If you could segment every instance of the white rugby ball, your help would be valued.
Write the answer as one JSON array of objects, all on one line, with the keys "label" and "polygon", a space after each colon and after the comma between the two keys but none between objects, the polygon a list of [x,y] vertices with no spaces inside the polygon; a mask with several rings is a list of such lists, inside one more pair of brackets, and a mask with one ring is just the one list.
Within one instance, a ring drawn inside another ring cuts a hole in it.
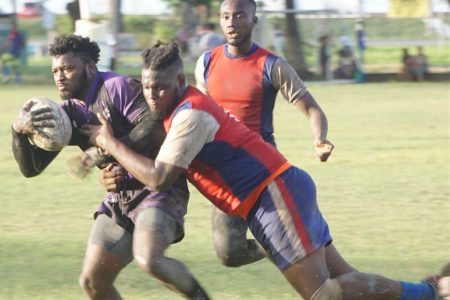
[{"label": "white rugby ball", "polygon": [[30,112],[43,108],[47,107],[51,108],[51,110],[55,118],[56,126],[54,127],[45,127],[43,131],[48,137],[39,133],[39,132],[30,135],[29,137],[30,141],[40,148],[49,151],[59,151],[69,144],[72,134],[72,128],[70,119],[62,107],[57,103],[47,98],[43,97],[38,97],[30,99],[33,103]]}]

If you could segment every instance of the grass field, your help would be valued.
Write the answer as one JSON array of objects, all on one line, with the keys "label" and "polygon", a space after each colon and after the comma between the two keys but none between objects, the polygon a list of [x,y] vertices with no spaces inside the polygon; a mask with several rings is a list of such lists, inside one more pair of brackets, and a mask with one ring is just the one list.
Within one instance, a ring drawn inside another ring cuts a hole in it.
[{"label": "grass field", "polygon": [[[330,123],[329,139],[337,146],[328,163],[320,163],[314,156],[308,124],[291,106],[281,100],[276,107],[276,134],[279,148],[291,162],[307,170],[316,181],[320,208],[331,226],[335,244],[347,260],[360,270],[381,273],[396,279],[419,280],[425,275],[437,272],[443,263],[450,260],[450,185],[449,108],[450,92],[448,83],[396,83],[353,85],[330,85],[317,83],[310,85],[310,89],[326,112]],[[18,86],[0,86],[0,182],[2,189],[0,212],[0,300],[14,300],[83,299],[83,294],[77,283],[88,233],[92,224],[92,214],[104,195],[98,184],[97,174],[93,174],[85,181],[75,181],[67,176],[66,161],[80,150],[73,148],[66,148],[41,176],[29,179],[22,178],[10,149],[10,125],[24,101],[33,96],[46,96],[57,100],[56,91],[52,85]],[[210,204],[191,188],[192,194],[186,222],[186,238],[169,249],[169,255],[181,259],[195,273],[214,299],[294,299],[295,294],[276,269],[267,260],[237,269],[225,268],[217,262],[212,246],[210,227]],[[132,264],[117,278],[117,286],[125,299],[179,299],[175,295],[141,272]]]}]

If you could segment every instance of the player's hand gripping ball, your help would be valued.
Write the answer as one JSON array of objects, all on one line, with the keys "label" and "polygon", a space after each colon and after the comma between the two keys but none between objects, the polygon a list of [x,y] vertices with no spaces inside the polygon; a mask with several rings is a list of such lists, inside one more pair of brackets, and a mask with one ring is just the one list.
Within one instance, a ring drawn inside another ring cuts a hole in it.
[{"label": "player's hand gripping ball", "polygon": [[52,122],[52,126],[40,126],[32,133],[29,136],[30,141],[40,148],[49,151],[59,151],[69,144],[72,134],[72,128],[70,119],[62,107],[57,103],[45,97],[38,97],[30,99],[33,103],[29,113],[30,114],[39,115],[39,111],[46,107],[47,112],[43,113],[49,115],[48,121]]}]

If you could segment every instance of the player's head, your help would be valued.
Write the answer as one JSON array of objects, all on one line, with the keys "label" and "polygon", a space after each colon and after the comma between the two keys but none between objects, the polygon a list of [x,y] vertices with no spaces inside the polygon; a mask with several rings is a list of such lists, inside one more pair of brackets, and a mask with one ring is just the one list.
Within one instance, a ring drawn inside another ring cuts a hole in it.
[{"label": "player's head", "polygon": [[142,74],[142,82],[144,95],[151,110],[157,112],[161,118],[171,112],[181,98],[185,90],[187,85],[183,69],[183,63],[179,53],[178,45],[174,42],[166,43],[157,42],[152,48],[145,50],[142,54],[143,61]]},{"label": "player's head", "polygon": [[252,33],[254,26],[257,24],[258,20],[255,14],[256,12],[256,4],[254,0],[224,0],[221,5],[220,10],[220,25],[226,40],[230,45],[238,47],[242,45],[247,45],[251,43]]},{"label": "player's head", "polygon": [[55,38],[54,42],[49,47],[49,52],[52,57],[52,69],[55,83],[60,93],[62,99],[76,98],[74,99],[84,100],[89,86],[89,82],[94,76],[97,70],[96,64],[99,60],[100,50],[99,46],[88,38],[75,35],[62,35]]}]

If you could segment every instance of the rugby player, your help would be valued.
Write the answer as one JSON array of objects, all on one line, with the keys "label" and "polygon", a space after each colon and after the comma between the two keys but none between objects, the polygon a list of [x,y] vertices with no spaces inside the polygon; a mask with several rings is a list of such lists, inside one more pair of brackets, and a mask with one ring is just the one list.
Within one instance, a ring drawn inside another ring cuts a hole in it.
[{"label": "rugby player", "polygon": [[[261,135],[263,139],[275,146],[273,123],[273,112],[278,91],[290,103],[306,116],[309,121],[313,138],[313,143],[317,155],[320,160],[325,162],[331,154],[334,146],[327,138],[328,124],[326,116],[293,68],[283,59],[260,47],[252,39],[252,32],[258,21],[256,14],[256,3],[252,0],[226,0],[221,3],[220,14],[220,24],[227,43],[204,53],[198,59],[195,71],[196,83],[198,89],[207,94],[252,130]],[[213,207],[212,225],[214,246],[219,259],[224,265],[235,267],[254,262],[264,257],[265,253],[256,244],[254,240],[247,240],[247,225],[241,217],[228,215],[217,208]],[[339,256],[333,244],[326,246],[327,263],[332,277],[345,273],[357,271]]]},{"label": "rugby player", "polygon": [[[170,244],[180,241],[184,235],[183,223],[189,196],[185,177],[181,176],[174,181],[174,186],[164,192],[155,191],[146,187],[136,180],[125,180],[119,191],[108,194],[95,214],[95,220],[89,239],[80,280],[80,285],[90,299],[120,299],[120,295],[113,285],[114,280],[121,270],[135,258],[140,268],[150,275],[158,279],[168,287],[190,299],[209,299],[206,293],[184,264],[174,259],[165,256],[164,252]],[[89,39],[75,35],[64,35],[56,38],[49,49],[52,60],[52,70],[55,83],[61,97],[64,101],[62,105],[72,122],[73,132],[70,145],[75,145],[83,150],[96,151],[89,143],[88,138],[79,132],[84,124],[99,124],[96,114],[101,114],[112,124],[114,135],[129,146],[147,157],[154,157],[166,136],[162,124],[148,107],[142,92],[142,85],[138,80],[111,72],[100,72],[97,68],[100,50],[97,44]],[[14,156],[24,176],[29,177],[40,175],[60,152],[48,152],[30,145],[27,135],[42,127],[53,126],[52,115],[47,110],[37,111],[28,123],[24,123],[22,116],[29,112],[31,104],[26,102],[12,126]]]},{"label": "rugby player", "polygon": [[412,283],[396,281],[377,275],[355,272],[344,274],[331,279],[326,261],[325,247],[332,241],[328,226],[317,206],[315,184],[305,171],[291,165],[275,148],[228,113],[212,99],[187,83],[177,45],[173,43],[165,44],[158,43],[143,53],[142,80],[144,95],[151,110],[163,117],[167,136],[156,158],[152,159],[135,152],[115,137],[108,122],[102,115],[98,114],[102,126],[84,125],[82,132],[88,136],[91,143],[100,147],[116,158],[120,164],[145,185],[162,192],[170,189],[179,176],[186,173],[189,180],[200,192],[216,206],[230,215],[238,215],[246,220],[250,230],[288,281],[304,299],[381,299],[435,299],[436,291],[430,283]]}]

